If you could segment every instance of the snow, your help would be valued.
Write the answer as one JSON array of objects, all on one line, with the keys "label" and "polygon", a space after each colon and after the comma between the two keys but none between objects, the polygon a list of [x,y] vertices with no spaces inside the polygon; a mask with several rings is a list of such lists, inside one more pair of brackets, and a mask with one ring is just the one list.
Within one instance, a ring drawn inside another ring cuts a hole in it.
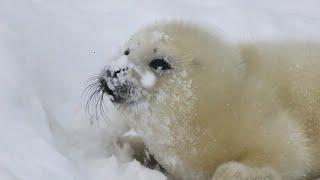
[{"label": "snow", "polygon": [[141,80],[140,80],[143,87],[148,88],[150,88],[154,86],[156,82],[156,78],[154,74],[151,72],[147,71],[141,76]]},{"label": "snow", "polygon": [[125,55],[120,56],[122,57],[115,59],[117,60],[112,61],[111,68],[111,70],[115,70],[114,71],[127,67],[129,63],[128,60],[127,56]]},{"label": "snow", "polygon": [[[84,106],[85,102],[81,95],[88,78],[105,67],[112,57],[130,36],[134,32],[146,24],[163,19],[181,19],[193,21],[234,41],[245,40],[298,38],[308,40],[320,40],[320,22],[319,1],[315,0],[304,1],[296,0],[271,1],[237,0],[214,1],[210,0],[199,1],[193,0],[169,0],[159,1],[143,0],[139,1],[127,0],[114,1],[106,0],[57,0],[53,1],[45,0],[0,0],[0,81],[1,85],[0,96],[0,179],[21,180],[93,179],[97,180],[118,179],[165,179],[164,175],[157,171],[149,170],[130,158],[130,151],[127,147],[121,148],[116,145],[116,137],[126,131],[125,123],[126,117],[119,115],[113,109],[107,110],[107,118],[98,121],[91,115],[86,112]],[[150,84],[151,80],[147,77],[146,84]]]}]

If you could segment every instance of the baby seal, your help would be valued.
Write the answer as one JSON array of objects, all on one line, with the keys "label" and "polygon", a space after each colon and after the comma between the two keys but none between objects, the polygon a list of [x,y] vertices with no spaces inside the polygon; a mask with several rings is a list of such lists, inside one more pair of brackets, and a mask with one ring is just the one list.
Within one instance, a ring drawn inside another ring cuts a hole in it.
[{"label": "baby seal", "polygon": [[318,43],[304,42],[254,42],[239,44],[235,44],[225,41],[218,35],[208,32],[193,24],[175,21],[154,24],[139,31],[128,41],[121,55],[101,72],[98,82],[102,95],[108,96],[113,103],[121,108],[122,112],[131,116],[130,124],[144,141],[145,145],[162,167],[175,179],[202,179],[225,180],[236,179],[244,180],[267,179],[276,180],[309,179],[319,174],[320,169],[320,47]]}]

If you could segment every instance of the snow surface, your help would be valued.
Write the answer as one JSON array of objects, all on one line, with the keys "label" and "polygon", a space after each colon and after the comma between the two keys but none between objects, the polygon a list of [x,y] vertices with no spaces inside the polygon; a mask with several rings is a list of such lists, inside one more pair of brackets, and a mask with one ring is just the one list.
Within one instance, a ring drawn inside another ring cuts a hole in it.
[{"label": "snow surface", "polygon": [[81,95],[87,79],[108,64],[108,60],[135,31],[145,25],[161,19],[181,19],[193,21],[226,36],[232,40],[282,39],[289,38],[312,39],[320,39],[320,2],[316,0],[303,1],[299,0],[273,0],[267,1],[245,0],[205,0],[201,1],[191,0],[166,0],[160,1],[142,0],[138,1],[128,0],[112,1],[108,0],[0,0],[0,125],[0,180],[21,180],[83,180],[92,179],[96,180],[121,179],[166,179],[161,173],[142,167],[138,162],[131,160],[128,148],[121,148],[116,145],[115,138],[124,131],[125,117],[120,116],[113,110],[108,110],[108,119],[97,121],[86,112],[84,106],[84,100]]}]

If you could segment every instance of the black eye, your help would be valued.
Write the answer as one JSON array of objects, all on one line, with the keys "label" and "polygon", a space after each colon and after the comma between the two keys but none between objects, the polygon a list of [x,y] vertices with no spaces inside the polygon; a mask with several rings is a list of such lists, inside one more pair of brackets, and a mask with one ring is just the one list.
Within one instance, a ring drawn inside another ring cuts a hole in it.
[{"label": "black eye", "polygon": [[172,69],[171,65],[166,61],[164,59],[156,58],[158,59],[154,59],[150,62],[149,66],[157,70],[168,70]]},{"label": "black eye", "polygon": [[129,55],[130,54],[130,50],[128,49],[124,51],[124,55]]}]

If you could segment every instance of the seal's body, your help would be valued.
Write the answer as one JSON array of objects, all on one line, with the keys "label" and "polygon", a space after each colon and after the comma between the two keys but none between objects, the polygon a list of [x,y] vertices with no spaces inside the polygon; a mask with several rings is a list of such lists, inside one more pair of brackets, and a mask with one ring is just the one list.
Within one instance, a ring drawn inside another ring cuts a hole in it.
[{"label": "seal's body", "polygon": [[223,41],[219,37],[190,24],[178,22],[167,22],[153,25],[141,30],[129,40],[120,61],[108,67],[103,71],[100,79],[102,91],[108,94],[113,102],[123,108],[123,112],[132,115],[131,125],[143,139],[147,147],[157,160],[174,178],[182,179],[300,179],[319,174],[320,162],[320,44],[301,42],[258,42],[243,44],[234,44]]}]

